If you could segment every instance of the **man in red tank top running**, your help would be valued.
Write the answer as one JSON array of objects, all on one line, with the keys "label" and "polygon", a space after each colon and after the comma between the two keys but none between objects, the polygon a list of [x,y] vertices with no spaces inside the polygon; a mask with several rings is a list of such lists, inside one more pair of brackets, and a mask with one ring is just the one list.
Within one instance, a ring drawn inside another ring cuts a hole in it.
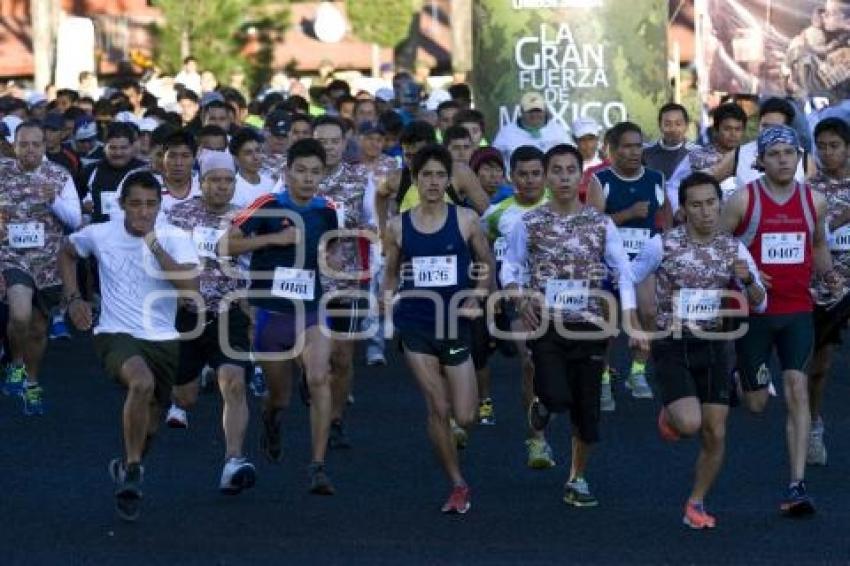
[{"label": "man in red tank top running", "polygon": [[800,157],[796,132],[787,126],[775,126],[761,131],[758,140],[758,159],[765,174],[733,194],[724,210],[724,225],[746,245],[755,260],[767,289],[768,303],[764,313],[752,313],[747,320],[748,331],[736,344],[737,357],[746,406],[753,412],[763,412],[768,398],[769,360],[775,346],[781,365],[785,398],[788,410],[787,425],[790,471],[790,483],[781,505],[781,511],[791,517],[814,513],[814,505],[807,493],[804,478],[808,440],[811,423],[806,372],[812,353],[814,334],[812,317],[813,303],[809,289],[813,271],[823,277],[834,291],[841,287],[840,278],[833,270],[825,232],[826,199],[807,185],[795,181],[794,176]]}]

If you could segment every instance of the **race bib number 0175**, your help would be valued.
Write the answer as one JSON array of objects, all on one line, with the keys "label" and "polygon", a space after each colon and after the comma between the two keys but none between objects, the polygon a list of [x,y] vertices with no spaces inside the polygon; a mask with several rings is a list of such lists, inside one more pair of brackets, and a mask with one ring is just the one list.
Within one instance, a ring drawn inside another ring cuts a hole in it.
[{"label": "race bib number 0175", "polygon": [[761,260],[763,264],[799,264],[803,263],[805,256],[806,236],[805,232],[789,232],[787,233],[770,233],[762,235],[761,256]]},{"label": "race bib number 0175", "polygon": [[451,256],[432,256],[416,257],[412,258],[412,263],[414,279],[414,287],[447,287],[457,285],[457,257],[453,255]]}]

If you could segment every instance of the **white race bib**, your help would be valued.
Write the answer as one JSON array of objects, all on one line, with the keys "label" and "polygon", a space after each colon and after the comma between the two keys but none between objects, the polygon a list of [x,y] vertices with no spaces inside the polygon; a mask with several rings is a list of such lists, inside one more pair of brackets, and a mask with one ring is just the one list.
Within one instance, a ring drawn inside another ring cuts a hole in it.
[{"label": "white race bib", "polygon": [[27,222],[29,223],[8,224],[8,233],[9,243],[12,248],[19,249],[40,248],[45,246],[45,228],[43,222]]},{"label": "white race bib", "polygon": [[503,237],[499,237],[494,241],[493,248],[495,258],[497,262],[503,261],[507,250],[507,240]]},{"label": "white race bib", "polygon": [[338,223],[339,228],[341,229],[345,228],[346,224],[346,207],[344,203],[336,202],[335,204]]},{"label": "white race bib", "polygon": [[680,320],[697,321],[703,321],[717,319],[721,305],[721,291],[717,290],[691,289],[684,288],[679,290],[678,301],[678,317]]},{"label": "white race bib", "polygon": [[588,280],[573,280],[551,279],[546,282],[545,297],[547,307],[558,310],[576,312],[583,312],[587,310],[589,293],[589,284]]},{"label": "white race bib", "polygon": [[453,255],[451,256],[434,256],[416,257],[412,258],[412,263],[414,278],[414,287],[447,287],[457,285],[457,256]]},{"label": "white race bib", "polygon": [[831,234],[830,243],[830,250],[837,252],[846,252],[850,251],[850,223],[841,227]]},{"label": "white race bib", "polygon": [[100,200],[101,214],[106,215],[110,215],[119,208],[118,199],[118,191],[102,191],[100,194]]},{"label": "white race bib", "polygon": [[632,228],[618,228],[619,232],[622,238],[624,250],[629,254],[638,254],[650,237],[650,229]]},{"label": "white race bib", "polygon": [[805,256],[806,236],[805,232],[789,232],[787,233],[771,233],[762,235],[761,260],[763,264],[802,264]]},{"label": "white race bib", "polygon": [[210,227],[202,226],[197,226],[193,228],[192,235],[193,241],[196,247],[197,252],[200,257],[210,258],[214,259],[217,258],[216,247],[219,240],[223,235],[225,231]]},{"label": "white race bib", "polygon": [[279,267],[274,270],[274,276],[271,291],[272,295],[281,298],[306,301],[310,301],[314,300],[315,285],[315,272],[312,270],[307,270]]}]

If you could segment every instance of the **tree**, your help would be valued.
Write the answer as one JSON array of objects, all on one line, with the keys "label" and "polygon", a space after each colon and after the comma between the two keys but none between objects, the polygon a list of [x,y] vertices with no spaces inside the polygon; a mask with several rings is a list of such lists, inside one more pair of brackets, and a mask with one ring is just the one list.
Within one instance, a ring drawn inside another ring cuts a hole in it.
[{"label": "tree", "polygon": [[[162,22],[155,25],[154,32],[156,43],[155,61],[164,72],[175,73],[179,71],[186,56],[191,55],[197,59],[202,69],[212,71],[222,83],[226,83],[230,74],[239,70],[257,82],[270,73],[270,45],[282,30],[287,17],[286,2],[278,0],[155,0],[155,4],[162,12]],[[245,39],[247,35],[260,40],[259,52],[245,55]],[[253,89],[260,88],[263,84],[252,84]]]},{"label": "tree", "polygon": [[421,7],[421,0],[346,0],[346,12],[354,34],[359,39],[374,44],[373,53],[379,47],[395,48],[405,40],[408,36],[412,19]]}]

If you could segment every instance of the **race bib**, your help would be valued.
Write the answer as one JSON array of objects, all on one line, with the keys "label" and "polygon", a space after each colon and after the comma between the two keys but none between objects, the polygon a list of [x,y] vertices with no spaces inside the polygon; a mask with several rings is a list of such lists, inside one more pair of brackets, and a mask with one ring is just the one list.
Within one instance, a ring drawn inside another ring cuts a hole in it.
[{"label": "race bib", "polygon": [[345,228],[346,224],[346,207],[344,203],[335,203],[338,225],[339,229]]},{"label": "race bib", "polygon": [[632,228],[619,228],[619,232],[623,241],[624,250],[629,254],[638,254],[650,237],[650,229]]},{"label": "race bib", "polygon": [[574,312],[583,312],[587,310],[589,293],[589,282],[586,280],[573,280],[551,279],[546,282],[545,297],[547,307],[558,310]]},{"label": "race bib", "polygon": [[843,226],[831,234],[830,243],[830,250],[837,252],[846,252],[850,251],[850,224]]},{"label": "race bib", "polygon": [[493,248],[495,258],[497,262],[503,261],[506,254],[507,248],[507,240],[503,237],[499,237],[494,241]]},{"label": "race bib", "polygon": [[761,260],[763,264],[799,264],[803,263],[805,255],[806,235],[804,232],[790,232],[786,233],[771,233],[762,235]]},{"label": "race bib", "polygon": [[40,248],[45,246],[45,228],[43,223],[39,222],[27,222],[29,223],[9,224],[8,229],[9,244],[12,248],[19,249]]},{"label": "race bib", "polygon": [[281,298],[306,301],[310,301],[314,300],[315,285],[315,272],[312,270],[307,270],[279,267],[274,270],[274,276],[271,291],[272,295]]},{"label": "race bib", "polygon": [[457,285],[457,256],[451,256],[434,256],[416,257],[412,258],[412,263],[414,279],[414,287],[447,287]]},{"label": "race bib", "polygon": [[118,199],[118,191],[104,191],[100,193],[100,200],[101,214],[106,215],[110,215],[119,208]]},{"label": "race bib", "polygon": [[224,230],[203,226],[197,226],[193,228],[192,235],[193,241],[196,247],[197,252],[200,257],[208,258],[217,259],[216,247],[219,240],[224,235]]},{"label": "race bib", "polygon": [[713,320],[717,318],[721,305],[721,292],[717,290],[691,289],[684,288],[679,290],[678,301],[678,317],[680,320],[701,321]]}]

